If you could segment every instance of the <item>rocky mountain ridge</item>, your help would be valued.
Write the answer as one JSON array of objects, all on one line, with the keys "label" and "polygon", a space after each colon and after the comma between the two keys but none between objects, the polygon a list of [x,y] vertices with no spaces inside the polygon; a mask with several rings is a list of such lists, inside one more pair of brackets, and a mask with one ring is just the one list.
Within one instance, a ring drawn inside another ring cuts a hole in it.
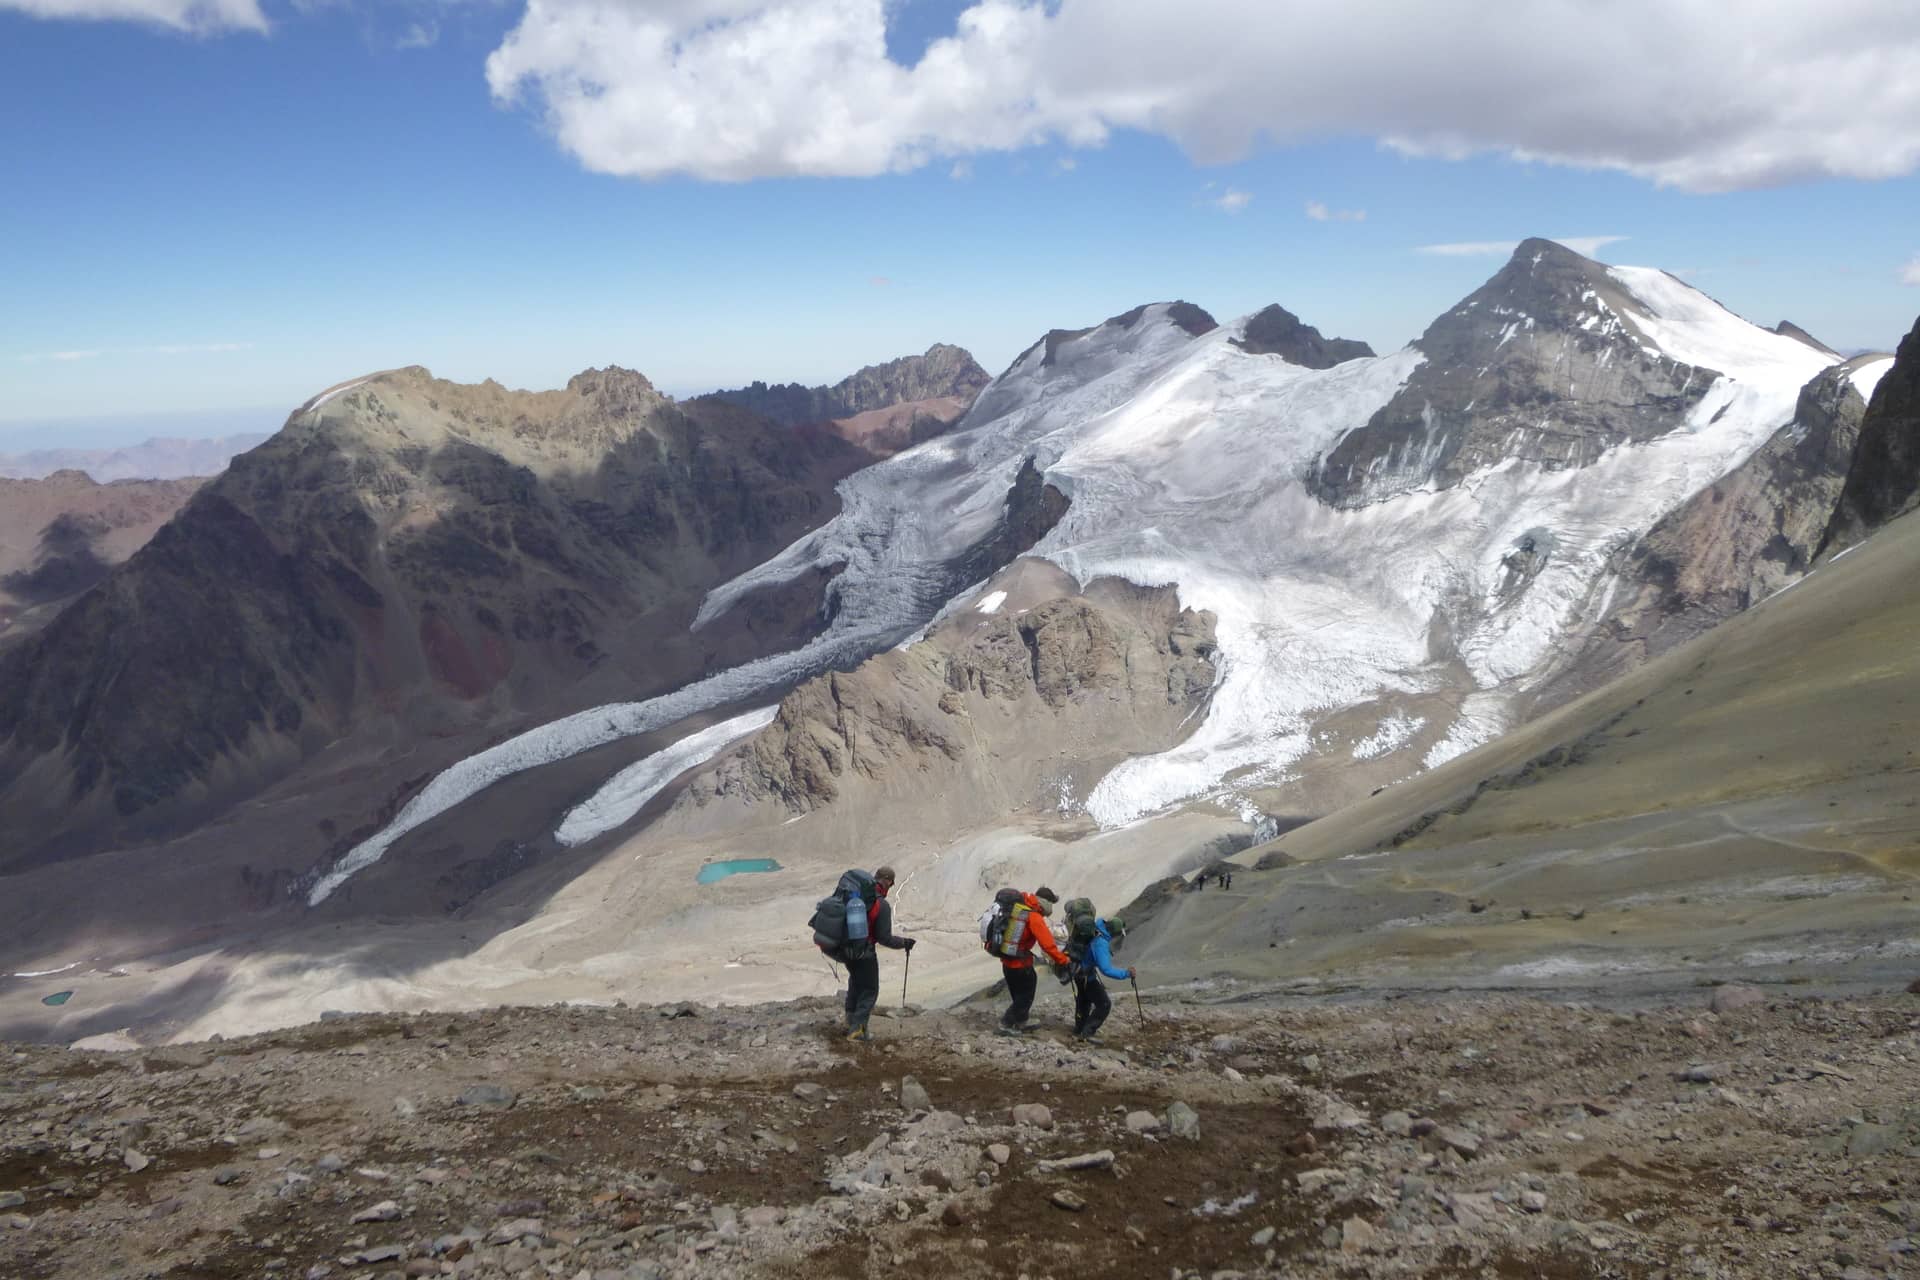
[{"label": "rocky mountain ridge", "polygon": [[271,442],[237,460],[124,566],[0,662],[0,756],[12,781],[0,798],[11,819],[4,860],[176,829],[280,776],[318,749],[374,722],[457,725],[532,710],[609,665],[649,683],[682,681],[717,655],[751,653],[768,627],[785,643],[819,605],[796,601],[695,647],[640,638],[689,614],[704,585],[768,553],[831,510],[831,484],[865,460],[838,439],[784,429],[724,403],[676,405],[628,370],[588,371],[558,392],[510,392],[494,384],[461,388],[414,367],[362,380],[310,401]]},{"label": "rocky mountain ridge", "polygon": [[807,387],[796,383],[770,385],[757,381],[743,388],[717,391],[702,398],[734,403],[787,426],[831,424],[830,430],[877,457],[885,457],[943,432],[961,417],[991,378],[964,348],[937,342],[924,353],[864,367],[835,385]]},{"label": "rocky mountain ridge", "polygon": [[1274,354],[1302,367],[1324,369],[1348,360],[1374,357],[1376,353],[1364,342],[1342,338],[1324,339],[1318,329],[1304,324],[1296,315],[1274,303],[1249,317],[1243,324],[1241,336],[1231,340],[1237,346],[1253,354]]},{"label": "rocky mountain ridge", "polygon": [[1449,488],[1473,472],[1509,460],[1550,470],[1583,466],[1618,444],[1644,441],[1671,430],[1701,399],[1720,372],[1675,360],[1644,339],[1645,307],[1600,265],[1555,242],[1530,238],[1488,283],[1438,318],[1412,345],[1426,358],[1401,389],[1362,429],[1350,433],[1316,465],[1308,484],[1317,497],[1335,507],[1355,507],[1427,486]]}]

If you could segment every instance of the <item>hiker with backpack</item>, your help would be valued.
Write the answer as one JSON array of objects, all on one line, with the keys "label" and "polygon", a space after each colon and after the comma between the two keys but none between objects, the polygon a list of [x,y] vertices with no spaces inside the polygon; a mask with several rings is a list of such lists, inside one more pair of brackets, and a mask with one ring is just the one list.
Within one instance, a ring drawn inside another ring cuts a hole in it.
[{"label": "hiker with backpack", "polygon": [[1101,977],[1132,981],[1137,976],[1134,968],[1118,969],[1113,965],[1112,951],[1125,937],[1125,923],[1117,917],[1110,920],[1099,917],[1089,899],[1077,897],[1064,907],[1068,925],[1068,953],[1072,963],[1070,971],[1075,991],[1075,1038],[1092,1042],[1111,1011],[1111,1001]]},{"label": "hiker with backpack", "polygon": [[1059,897],[1050,888],[1043,886],[1030,895],[1011,889],[1000,889],[992,906],[981,917],[981,938],[986,950],[1000,961],[1011,1002],[1001,1019],[1001,1033],[1011,1035],[1024,1031],[1037,990],[1038,981],[1032,954],[1036,944],[1061,971],[1069,965],[1069,960],[1056,943],[1046,921]]},{"label": "hiker with backpack", "polygon": [[848,986],[845,999],[846,1039],[857,1043],[871,1040],[868,1023],[879,993],[879,970],[876,945],[910,953],[917,941],[893,934],[891,910],[887,897],[897,878],[891,866],[883,866],[870,873],[851,869],[840,878],[833,894],[818,904],[812,921],[815,943],[828,958],[848,966]]}]

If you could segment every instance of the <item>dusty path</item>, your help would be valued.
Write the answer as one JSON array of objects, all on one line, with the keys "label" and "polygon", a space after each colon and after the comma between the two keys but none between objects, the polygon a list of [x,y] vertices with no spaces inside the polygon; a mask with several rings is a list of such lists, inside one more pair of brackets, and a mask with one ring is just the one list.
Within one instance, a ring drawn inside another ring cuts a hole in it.
[{"label": "dusty path", "polygon": [[[23,1279],[460,1276],[587,1277],[1135,1276],[1863,1277],[1920,1274],[1920,998],[1779,999],[1726,987],[1672,1008],[1634,1014],[1503,997],[1290,1008],[1148,1004],[1149,1022],[1118,1008],[1105,1046],[1089,1051],[1061,1035],[1059,994],[1042,995],[1051,1028],[1016,1041],[992,1035],[989,1009],[883,1018],[872,1046],[846,1046],[825,1000],[731,1009],[546,1007],[453,1015],[359,1016],[246,1039],[109,1054],[10,1045],[0,1080],[0,1275]],[[1111,1151],[1110,1167],[1052,1172],[1041,1161]],[[1046,1124],[1015,1121],[1013,1107],[1044,1105]]]}]

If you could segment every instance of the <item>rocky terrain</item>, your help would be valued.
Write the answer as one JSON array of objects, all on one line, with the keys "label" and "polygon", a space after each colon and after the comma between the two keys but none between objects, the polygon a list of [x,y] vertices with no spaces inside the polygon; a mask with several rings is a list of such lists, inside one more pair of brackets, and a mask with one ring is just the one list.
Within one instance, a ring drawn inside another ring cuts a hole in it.
[{"label": "rocky terrain", "polygon": [[1841,1280],[1910,1274],[1920,1242],[1920,997],[1821,999],[1790,988],[1718,987],[1663,1008],[1558,1004],[1509,997],[1308,1007],[1220,1005],[1170,997],[1118,1007],[1098,1047],[1066,1039],[1062,989],[1043,983],[1037,1033],[1011,1041],[991,1034],[992,1008],[925,1013],[889,994],[871,1046],[845,1045],[828,999],[715,1010],[688,1005],[504,1009],[461,1015],[338,1018],[266,1036],[114,1053],[8,1046],[0,1079],[0,1271],[19,1280],[492,1277],[1167,1275],[1177,1277],[1830,1277]]},{"label": "rocky terrain", "polygon": [[[1081,594],[1043,563],[1023,562],[990,605],[962,612],[927,643],[878,656],[851,673],[834,673],[811,680],[783,699],[773,723],[692,786],[695,801],[776,799],[792,812],[805,813],[840,800],[849,786],[883,795],[953,787],[985,799],[972,820],[992,820],[1009,797],[1003,788],[969,786],[958,779],[985,769],[1008,773],[1007,757],[1059,752],[1068,741],[1075,766],[1089,769],[1173,742],[1214,685],[1212,617],[1180,608],[1171,593],[1103,579]],[[1017,797],[1022,804],[1045,804],[1044,784]]]},{"label": "rocky terrain", "polygon": [[711,393],[708,398],[734,403],[787,426],[820,425],[879,459],[943,433],[961,418],[991,378],[964,348],[937,343],[923,354],[865,367],[833,386],[753,383],[747,387]]},{"label": "rocky terrain", "polygon": [[1901,342],[1893,369],[1886,374],[1861,425],[1859,447],[1850,467],[1825,542],[1826,549],[1843,549],[1890,520],[1920,505],[1920,323]]},{"label": "rocky terrain", "polygon": [[205,480],[198,478],[96,482],[81,470],[59,470],[42,479],[0,479],[0,646],[10,643],[47,622],[78,594],[105,577],[111,567],[126,560],[187,502]]},{"label": "rocky terrain", "polygon": [[16,479],[42,479],[64,470],[82,471],[100,485],[122,480],[180,479],[213,475],[223,470],[231,458],[252,449],[269,438],[265,433],[246,433],[214,438],[157,437],[136,445],[94,449],[55,448],[0,455],[0,477]]},{"label": "rocky terrain", "polygon": [[[1862,366],[1885,362],[1880,356],[1835,365],[1802,388],[1795,416],[1747,461],[1682,504],[1618,557],[1618,585],[1602,622],[1562,683],[1591,688],[1700,634],[1800,579],[1821,552],[1855,456],[1867,403],[1855,381]],[[1509,568],[1517,585],[1553,553],[1548,537],[1515,549]]]}]

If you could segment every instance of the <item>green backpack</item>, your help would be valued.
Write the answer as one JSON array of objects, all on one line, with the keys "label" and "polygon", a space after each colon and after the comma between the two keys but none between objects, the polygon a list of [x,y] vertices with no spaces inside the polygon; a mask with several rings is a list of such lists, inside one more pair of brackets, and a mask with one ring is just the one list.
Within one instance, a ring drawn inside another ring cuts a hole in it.
[{"label": "green backpack", "polygon": [[1070,960],[1077,966],[1084,962],[1092,942],[1097,935],[1097,911],[1089,898],[1081,897],[1070,900],[1064,904],[1063,914],[1067,923],[1067,943],[1066,950]]}]

